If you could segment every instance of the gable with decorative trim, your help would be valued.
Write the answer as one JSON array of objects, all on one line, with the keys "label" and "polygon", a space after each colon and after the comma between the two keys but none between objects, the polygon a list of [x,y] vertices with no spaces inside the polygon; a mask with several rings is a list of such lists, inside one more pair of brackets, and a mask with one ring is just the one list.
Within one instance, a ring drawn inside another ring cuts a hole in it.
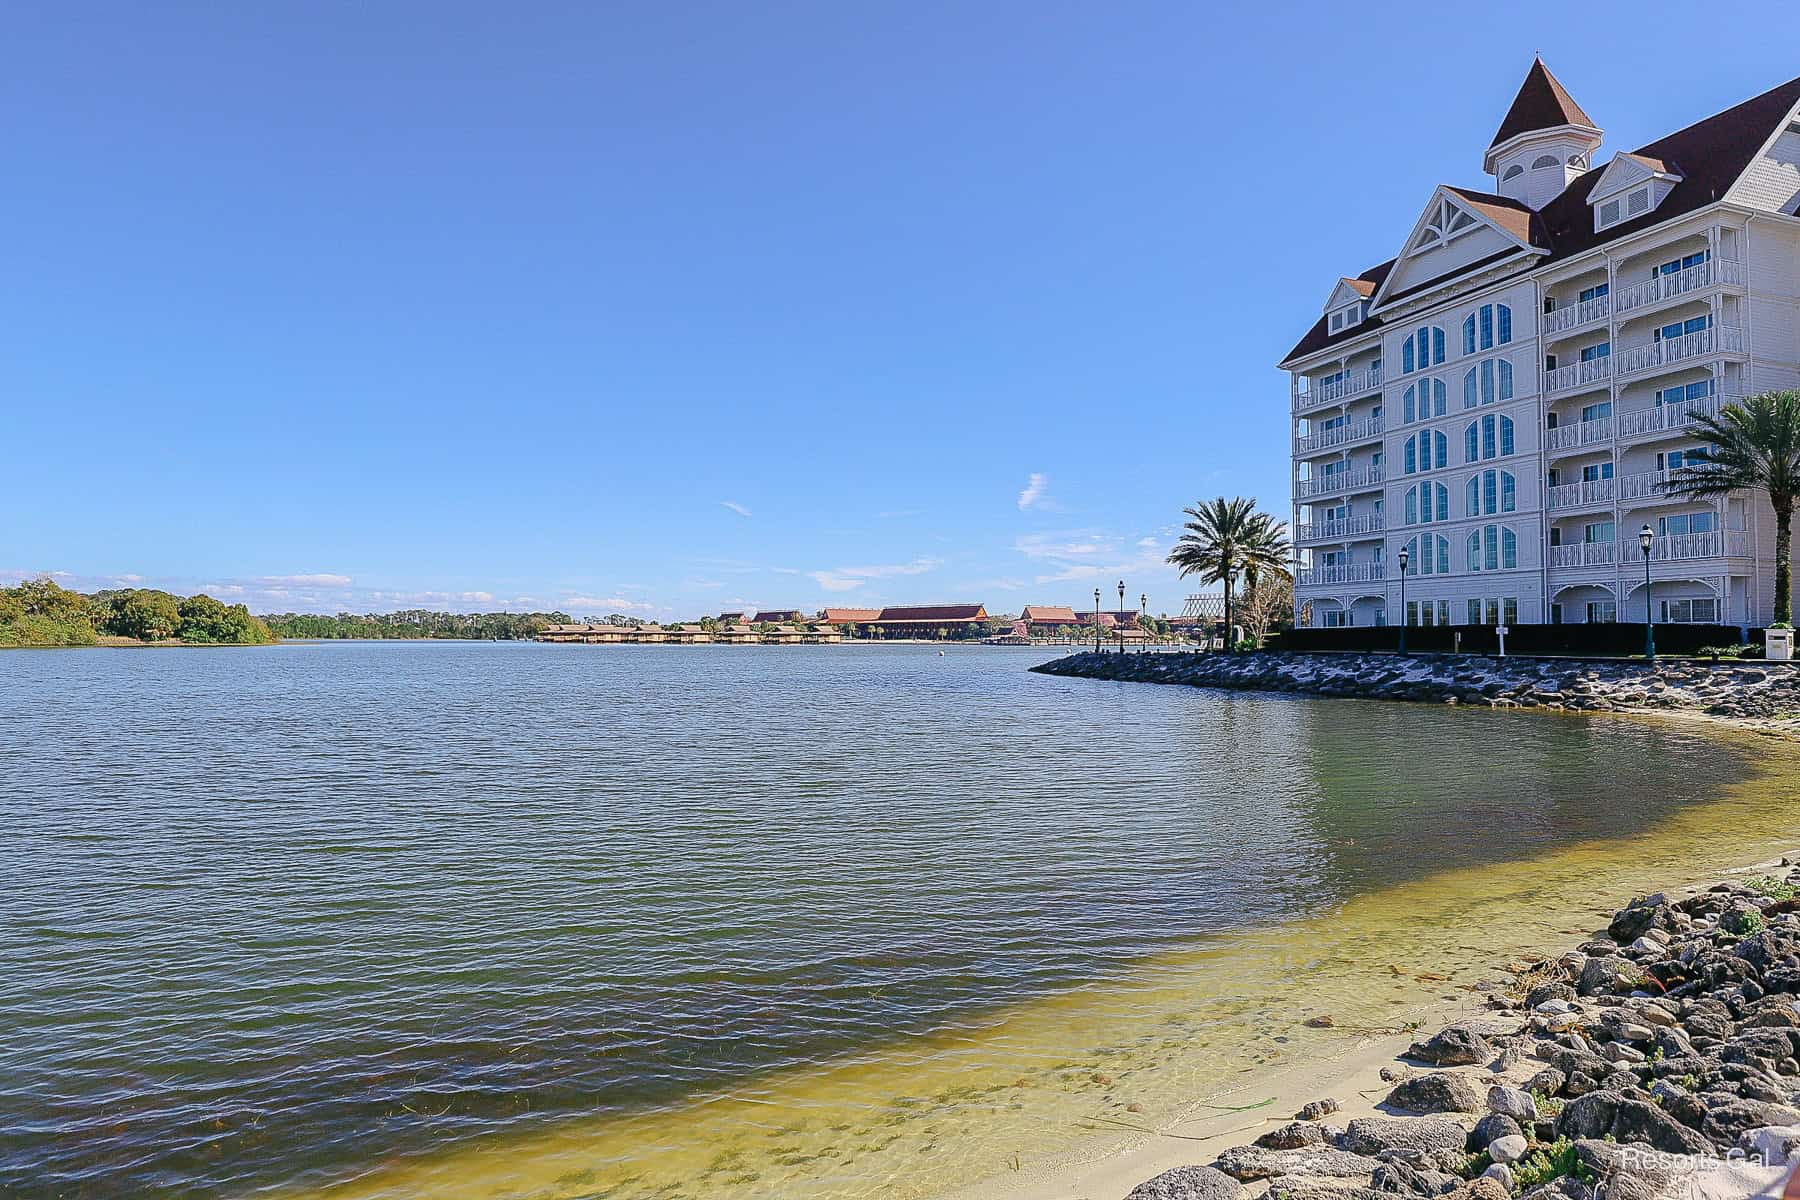
[{"label": "gable with decorative trim", "polygon": [[1377,308],[1389,298],[1502,253],[1527,248],[1525,243],[1447,189],[1440,187],[1420,218],[1393,268],[1377,293],[1374,302]]}]

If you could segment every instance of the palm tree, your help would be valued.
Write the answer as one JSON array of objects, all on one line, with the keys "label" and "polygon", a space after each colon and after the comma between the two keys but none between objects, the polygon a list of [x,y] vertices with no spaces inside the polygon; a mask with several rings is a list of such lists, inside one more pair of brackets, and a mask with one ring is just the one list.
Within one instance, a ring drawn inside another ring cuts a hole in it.
[{"label": "palm tree", "polygon": [[1233,626],[1233,583],[1241,572],[1251,584],[1264,571],[1281,570],[1290,551],[1286,524],[1257,509],[1253,500],[1242,497],[1228,499],[1221,497],[1183,510],[1190,519],[1167,561],[1179,568],[1182,577],[1197,573],[1205,583],[1223,582],[1226,634],[1229,643]]},{"label": "palm tree", "polygon": [[1713,500],[1737,490],[1760,490],[1766,492],[1776,517],[1774,623],[1786,625],[1792,622],[1790,540],[1794,505],[1800,494],[1800,391],[1775,391],[1723,406],[1717,414],[1695,415],[1688,424],[1691,431],[1712,444],[1694,453],[1672,475],[1665,489],[1668,494],[1686,499]]}]

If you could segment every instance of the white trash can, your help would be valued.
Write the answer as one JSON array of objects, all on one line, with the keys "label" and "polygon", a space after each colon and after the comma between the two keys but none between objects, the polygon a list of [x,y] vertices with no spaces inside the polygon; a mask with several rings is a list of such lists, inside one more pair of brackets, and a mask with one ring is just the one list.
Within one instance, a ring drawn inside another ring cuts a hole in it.
[{"label": "white trash can", "polygon": [[1792,629],[1765,629],[1765,659],[1782,661],[1791,660],[1793,656],[1794,633]]}]

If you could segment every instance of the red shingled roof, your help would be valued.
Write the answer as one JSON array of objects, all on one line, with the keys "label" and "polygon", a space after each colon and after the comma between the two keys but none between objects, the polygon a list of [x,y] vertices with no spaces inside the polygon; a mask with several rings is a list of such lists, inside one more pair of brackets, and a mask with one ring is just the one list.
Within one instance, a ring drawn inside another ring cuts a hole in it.
[{"label": "red shingled roof", "polygon": [[1054,622],[1076,623],[1079,619],[1071,607],[1051,606],[1025,606],[1020,617],[1024,622],[1056,623]]},{"label": "red shingled roof", "polygon": [[[1603,244],[1697,210],[1722,198],[1800,99],[1800,78],[1795,79],[1629,153],[1634,157],[1661,162],[1665,171],[1682,175],[1659,206],[1637,217],[1596,231],[1587,198],[1605,168],[1599,165],[1582,174],[1534,216],[1527,241],[1551,250],[1547,256],[1521,267],[1522,271],[1578,255]],[[1365,335],[1383,325],[1381,318],[1373,315],[1357,325],[1332,335],[1323,314],[1284,358],[1283,364]],[[1388,298],[1412,294],[1457,275],[1490,265],[1503,255],[1492,256]],[[1379,283],[1391,271],[1395,260],[1388,260],[1357,277]],[[1462,197],[1480,197],[1484,203],[1504,199],[1452,188]]]},{"label": "red shingled roof", "polygon": [[1490,145],[1490,149],[1523,133],[1571,124],[1592,128],[1598,128],[1539,59],[1535,60]]},{"label": "red shingled roof", "polygon": [[873,621],[879,618],[882,610],[875,608],[828,608],[823,611],[822,620],[827,623],[839,624],[846,623],[860,623]]},{"label": "red shingled roof", "polygon": [[982,604],[966,605],[946,605],[890,607],[883,608],[878,619],[883,622],[909,622],[962,621],[986,619],[987,615]]}]

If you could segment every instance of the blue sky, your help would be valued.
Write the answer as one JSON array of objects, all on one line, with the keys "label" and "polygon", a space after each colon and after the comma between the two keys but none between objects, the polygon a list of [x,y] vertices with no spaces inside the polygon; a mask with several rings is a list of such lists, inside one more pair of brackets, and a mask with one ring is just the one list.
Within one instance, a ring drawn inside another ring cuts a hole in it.
[{"label": "blue sky", "polygon": [[1084,603],[1119,579],[1171,613],[1191,588],[1161,564],[1185,504],[1220,493],[1252,495],[1288,515],[1286,384],[1272,366],[1316,315],[1335,278],[1391,256],[1438,181],[1481,186],[1481,153],[1537,50],[1607,133],[1607,152],[1640,144],[1800,73],[1800,18],[1777,7],[1635,7],[1633,22],[1595,5],[1470,5],[1432,12],[1337,5],[923,3],[885,4],[39,6],[9,12],[4,41],[6,286],[0,289],[1,468],[14,500],[0,526],[0,573],[53,572],[78,587],[137,581],[245,600],[255,609],[536,608],[689,616],[726,607],[901,602]]}]

